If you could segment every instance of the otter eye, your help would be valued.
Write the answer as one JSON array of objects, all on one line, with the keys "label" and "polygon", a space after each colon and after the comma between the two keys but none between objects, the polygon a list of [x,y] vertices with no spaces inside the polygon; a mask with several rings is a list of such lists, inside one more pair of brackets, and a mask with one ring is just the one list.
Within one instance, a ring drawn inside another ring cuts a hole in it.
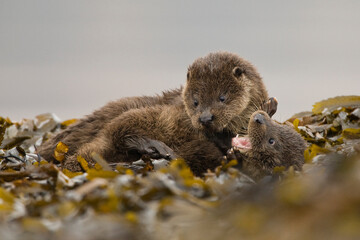
[{"label": "otter eye", "polygon": [[223,95],[219,97],[220,102],[225,102],[226,99],[225,96],[223,96]]},{"label": "otter eye", "polygon": [[240,77],[243,73],[244,71],[239,68],[241,67],[235,67],[232,72],[233,72],[233,74],[236,78]]},{"label": "otter eye", "polygon": [[194,100],[194,102],[193,102],[195,107],[197,107],[199,103],[198,104],[198,100]]},{"label": "otter eye", "polygon": [[269,139],[269,144],[274,145],[275,144],[275,140],[272,138]]}]

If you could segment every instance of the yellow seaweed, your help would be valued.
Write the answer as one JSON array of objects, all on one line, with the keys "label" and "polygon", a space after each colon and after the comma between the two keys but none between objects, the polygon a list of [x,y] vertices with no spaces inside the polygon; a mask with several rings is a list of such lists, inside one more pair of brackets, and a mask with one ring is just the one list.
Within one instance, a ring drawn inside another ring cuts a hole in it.
[{"label": "yellow seaweed", "polygon": [[324,148],[321,147],[315,144],[312,144],[311,147],[307,148],[304,153],[305,163],[311,163],[313,158],[317,155],[321,153],[321,154],[325,154],[331,152],[331,150]]},{"label": "yellow seaweed", "polygon": [[73,124],[77,122],[79,120],[77,119],[70,119],[65,121],[64,120],[61,124],[62,129],[63,128],[68,127],[68,126]]},{"label": "yellow seaweed", "polygon": [[235,159],[234,159],[230,161],[224,165],[223,170],[225,170],[229,168],[237,165],[238,163],[239,162]]},{"label": "yellow seaweed", "polygon": [[294,205],[299,205],[303,204],[306,199],[308,193],[305,185],[303,182],[296,178],[291,178],[281,184],[281,185],[277,186],[276,192],[275,193],[277,198],[281,201],[287,204]]},{"label": "yellow seaweed", "polygon": [[77,209],[76,204],[70,201],[67,201],[60,204],[59,203],[58,212],[59,216],[63,217],[67,217],[72,215],[76,210]]},{"label": "yellow seaweed", "polygon": [[68,151],[68,149],[69,149],[67,145],[60,141],[57,145],[54,152],[54,157],[57,161],[61,161],[60,162],[64,160],[65,156],[65,155]]},{"label": "yellow seaweed", "polygon": [[0,187],[0,211],[9,211],[13,210],[13,206],[15,199],[14,195],[4,189],[5,188]]},{"label": "yellow seaweed", "polygon": [[32,232],[46,232],[47,229],[42,222],[40,218],[30,217],[26,217],[21,220],[23,228],[27,231]]},{"label": "yellow seaweed", "polygon": [[129,211],[125,213],[125,219],[131,223],[136,224],[138,222],[138,218],[135,212],[133,211]]},{"label": "yellow seaweed", "polygon": [[89,169],[88,162],[81,156],[77,156],[77,160],[80,164],[84,171],[88,171]]},{"label": "yellow seaweed", "polygon": [[277,173],[281,173],[285,171],[285,167],[283,166],[277,166],[273,168],[273,172],[274,174]]},{"label": "yellow seaweed", "polygon": [[5,188],[0,187],[0,199],[2,199],[2,201],[9,204],[13,204],[15,199],[16,198],[12,195],[14,194],[12,194],[4,189]]},{"label": "yellow seaweed", "polygon": [[108,197],[107,201],[104,202],[99,205],[99,210],[102,212],[112,212],[118,209],[119,201],[119,200],[115,193],[114,189],[111,188],[107,190]]},{"label": "yellow seaweed", "polygon": [[96,178],[113,178],[117,176],[119,174],[113,171],[98,170],[94,169],[88,169],[87,172],[88,173],[87,178],[88,179],[90,180]]},{"label": "yellow seaweed", "polygon": [[348,128],[343,130],[342,135],[344,138],[351,139],[356,139],[360,138],[360,128]]},{"label": "yellow seaweed", "polygon": [[39,166],[44,165],[49,163],[49,162],[43,159],[41,159],[40,162],[37,161],[32,164],[35,166]]},{"label": "yellow seaweed", "polygon": [[[106,161],[102,156],[94,152],[91,155],[92,158],[95,162],[96,160],[95,168],[99,170],[101,169],[108,170],[112,170],[108,163]],[[97,166],[98,165],[100,166]]]},{"label": "yellow seaweed", "polygon": [[297,118],[293,121],[294,130],[295,129],[299,134],[300,132],[300,131],[298,127],[299,125],[300,120]]},{"label": "yellow seaweed", "polygon": [[360,106],[360,96],[337,96],[339,97],[328,98],[330,99],[323,100],[314,104],[313,107],[312,112],[315,114],[320,114],[326,108],[330,111],[332,111],[340,107],[351,106]]},{"label": "yellow seaweed", "polygon": [[82,172],[73,172],[67,169],[63,169],[62,171],[67,177],[72,178],[76,176],[82,175],[84,173]]}]

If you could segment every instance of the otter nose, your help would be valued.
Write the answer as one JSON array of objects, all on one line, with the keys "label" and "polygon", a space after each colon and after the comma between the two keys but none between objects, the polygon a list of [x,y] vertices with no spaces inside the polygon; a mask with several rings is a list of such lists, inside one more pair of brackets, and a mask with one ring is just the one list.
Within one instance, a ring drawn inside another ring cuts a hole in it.
[{"label": "otter nose", "polygon": [[213,121],[214,117],[211,113],[203,113],[199,118],[200,123],[204,125],[208,125],[209,124]]},{"label": "otter nose", "polygon": [[257,113],[254,117],[254,122],[258,123],[259,124],[264,124],[265,121],[264,116],[263,114],[259,113]]}]

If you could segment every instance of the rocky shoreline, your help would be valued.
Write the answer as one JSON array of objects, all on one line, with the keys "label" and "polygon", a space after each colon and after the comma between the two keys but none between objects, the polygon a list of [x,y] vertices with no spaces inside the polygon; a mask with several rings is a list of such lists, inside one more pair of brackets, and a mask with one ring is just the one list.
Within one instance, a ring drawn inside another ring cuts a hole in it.
[{"label": "rocky shoreline", "polygon": [[118,164],[109,165],[99,156],[95,168],[89,168],[84,162],[82,166],[86,173],[78,172],[61,171],[61,155],[66,153],[66,147],[59,146],[54,154],[59,157],[59,164],[51,164],[36,154],[36,148],[51,135],[65,128],[76,120],[62,122],[53,114],[38,115],[34,120],[24,120],[15,123],[8,119],[0,118],[0,221],[1,239],[196,239],[239,239],[243,238],[262,239],[354,239],[360,237],[360,138],[360,96],[347,96],[328,99],[315,104],[312,111],[298,114],[284,123],[292,125],[307,140],[308,146],[304,154],[305,164],[302,171],[277,169],[274,176],[266,177],[257,183],[233,167],[236,161],[225,162],[213,172],[208,172],[204,178],[195,177],[182,160],[175,160],[168,167],[163,167],[150,160],[132,165]]}]

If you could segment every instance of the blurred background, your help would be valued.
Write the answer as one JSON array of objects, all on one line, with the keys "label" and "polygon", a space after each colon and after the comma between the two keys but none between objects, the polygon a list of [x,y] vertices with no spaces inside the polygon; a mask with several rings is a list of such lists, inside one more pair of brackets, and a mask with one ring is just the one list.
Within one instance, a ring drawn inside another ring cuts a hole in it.
[{"label": "blurred background", "polygon": [[253,63],[261,74],[271,96],[276,96],[280,102],[275,118],[283,122],[296,112],[310,110],[316,101],[339,95],[360,95],[360,1],[316,1],[312,0],[296,1],[147,1],[44,0],[24,0],[12,1],[0,0],[0,116],[9,117],[14,121],[33,117],[44,112],[53,112],[63,120],[82,117],[112,100],[127,96],[152,95],[167,89],[176,88],[185,83],[187,67],[196,59],[211,52],[223,50],[233,52]]}]

